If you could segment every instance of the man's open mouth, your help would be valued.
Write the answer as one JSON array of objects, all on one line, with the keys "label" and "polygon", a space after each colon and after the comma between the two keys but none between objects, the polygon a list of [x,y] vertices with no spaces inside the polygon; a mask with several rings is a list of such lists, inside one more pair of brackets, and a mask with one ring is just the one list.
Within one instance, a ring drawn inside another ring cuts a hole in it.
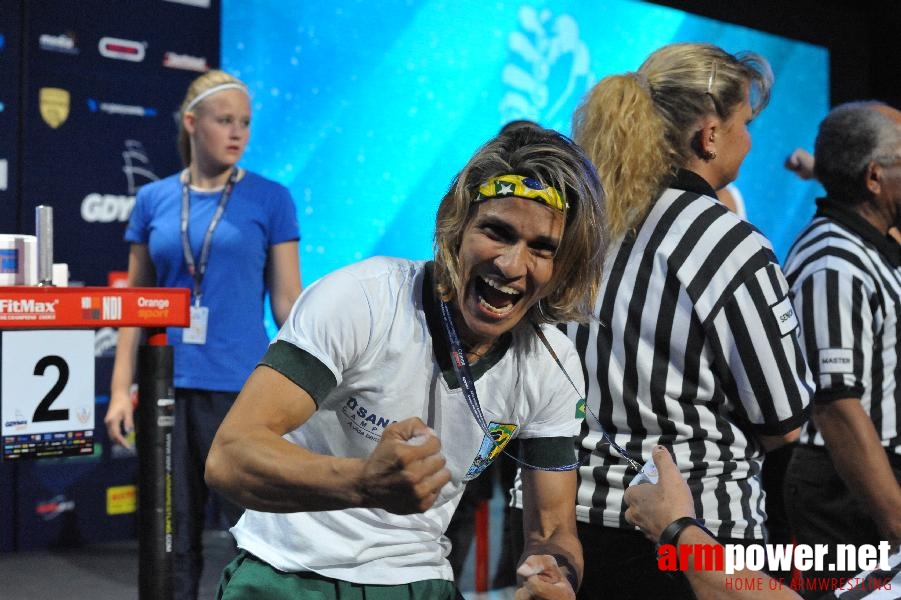
[{"label": "man's open mouth", "polygon": [[500,316],[505,315],[512,311],[515,305],[522,297],[522,293],[508,286],[502,284],[491,279],[480,276],[475,280],[475,289],[478,295],[480,305],[490,312]]}]

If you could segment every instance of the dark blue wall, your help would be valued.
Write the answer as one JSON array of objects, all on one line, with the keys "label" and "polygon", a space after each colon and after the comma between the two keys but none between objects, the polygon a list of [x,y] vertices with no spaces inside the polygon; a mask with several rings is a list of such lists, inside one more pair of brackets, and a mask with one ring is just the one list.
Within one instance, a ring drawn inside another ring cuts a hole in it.
[{"label": "dark blue wall", "polygon": [[[54,262],[69,262],[72,279],[91,285],[107,285],[107,272],[127,269],[128,248],[121,238],[136,190],[143,184],[179,170],[175,114],[188,85],[204,69],[219,66],[220,0],[0,0],[0,161],[7,161],[6,189],[0,189],[0,233],[34,234],[35,207],[44,204],[54,208]],[[122,502],[109,500],[110,488],[136,484],[137,462],[133,454],[109,445],[102,420],[105,415],[112,357],[108,346],[97,350],[95,448],[93,456],[0,462],[0,551],[55,547],[134,536],[135,512],[116,513]]]}]

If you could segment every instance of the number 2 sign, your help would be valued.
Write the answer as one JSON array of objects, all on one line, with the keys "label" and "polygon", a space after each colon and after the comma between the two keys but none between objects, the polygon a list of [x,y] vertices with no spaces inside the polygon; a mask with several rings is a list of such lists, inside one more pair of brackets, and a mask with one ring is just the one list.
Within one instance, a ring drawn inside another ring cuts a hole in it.
[{"label": "number 2 sign", "polygon": [[26,330],[22,331],[5,331],[0,338],[0,350],[2,357],[0,364],[0,412],[2,416],[2,436],[12,436],[93,430],[95,423],[94,413],[95,399],[94,376],[94,332],[90,330]]}]

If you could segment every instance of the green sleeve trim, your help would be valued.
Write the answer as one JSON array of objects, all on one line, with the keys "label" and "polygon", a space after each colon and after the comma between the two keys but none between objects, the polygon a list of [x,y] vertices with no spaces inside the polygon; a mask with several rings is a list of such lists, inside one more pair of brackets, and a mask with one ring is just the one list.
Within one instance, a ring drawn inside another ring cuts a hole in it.
[{"label": "green sleeve trim", "polygon": [[267,366],[282,374],[308,393],[312,397],[318,408],[321,402],[337,385],[337,380],[329,369],[317,358],[308,352],[288,342],[278,340],[269,346],[269,348],[259,364]]},{"label": "green sleeve trim", "polygon": [[519,438],[521,460],[529,465],[541,468],[557,468],[571,465],[576,462],[575,443],[574,437],[567,436],[559,437]]}]

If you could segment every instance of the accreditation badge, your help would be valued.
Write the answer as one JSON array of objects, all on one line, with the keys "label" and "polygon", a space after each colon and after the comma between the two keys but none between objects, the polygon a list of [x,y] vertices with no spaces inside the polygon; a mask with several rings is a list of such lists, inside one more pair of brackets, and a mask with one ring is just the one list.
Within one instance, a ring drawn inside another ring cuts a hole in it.
[{"label": "accreditation badge", "polygon": [[201,306],[191,306],[190,311],[190,327],[183,330],[183,343],[201,345],[206,344],[209,307]]},{"label": "accreditation badge", "polygon": [[492,421],[488,426],[488,433],[486,433],[481,444],[478,454],[462,479],[463,483],[474,479],[485,470],[504,449],[511,439],[518,428],[516,424],[499,423]]}]

